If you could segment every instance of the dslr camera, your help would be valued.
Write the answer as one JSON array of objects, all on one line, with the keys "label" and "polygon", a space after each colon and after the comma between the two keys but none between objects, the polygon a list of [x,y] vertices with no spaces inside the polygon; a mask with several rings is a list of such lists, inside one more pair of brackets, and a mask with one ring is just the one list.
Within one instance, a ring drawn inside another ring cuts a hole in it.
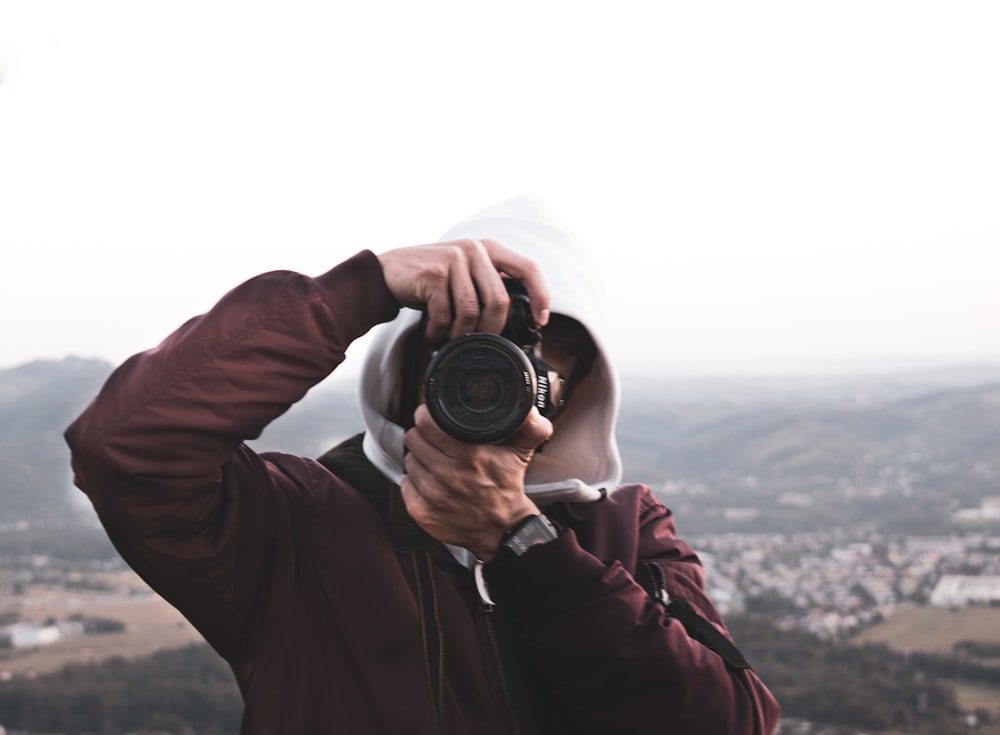
[{"label": "dslr camera", "polygon": [[531,315],[529,296],[521,280],[505,278],[504,282],[510,297],[510,316],[502,334],[471,333],[445,343],[432,354],[425,376],[425,401],[431,416],[444,431],[463,442],[484,444],[501,442],[516,433],[534,405],[548,419],[555,414],[563,401],[563,382],[559,375],[536,354],[541,334]]}]

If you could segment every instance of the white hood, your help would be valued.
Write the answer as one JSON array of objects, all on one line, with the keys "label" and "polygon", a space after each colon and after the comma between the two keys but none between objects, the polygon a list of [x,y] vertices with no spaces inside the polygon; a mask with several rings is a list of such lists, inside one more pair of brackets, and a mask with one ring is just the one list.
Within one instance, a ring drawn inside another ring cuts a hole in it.
[{"label": "white hood", "polygon": [[[528,494],[542,504],[556,500],[593,501],[614,490],[621,478],[621,461],[614,433],[619,403],[618,376],[607,354],[602,320],[604,295],[597,266],[591,250],[563,224],[547,204],[534,195],[523,195],[501,202],[458,223],[441,236],[440,241],[490,238],[534,260],[540,267],[549,288],[552,312],[572,317],[587,327],[598,348],[599,356],[560,413],[557,431],[529,466],[526,481]],[[402,385],[403,346],[407,335],[419,324],[420,312],[403,308],[395,320],[376,329],[367,353],[360,383],[360,405],[366,429],[364,448],[367,458],[396,484],[402,479],[403,429],[387,417]]]}]

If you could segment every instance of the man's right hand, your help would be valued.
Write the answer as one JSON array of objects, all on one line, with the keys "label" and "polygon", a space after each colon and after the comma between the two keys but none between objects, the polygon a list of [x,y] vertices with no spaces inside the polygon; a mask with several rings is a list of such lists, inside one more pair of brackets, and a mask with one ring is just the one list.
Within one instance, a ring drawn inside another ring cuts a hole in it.
[{"label": "man's right hand", "polygon": [[463,240],[401,248],[388,251],[378,256],[387,286],[402,306],[426,310],[428,315],[426,338],[432,343],[453,339],[471,332],[501,333],[508,318],[509,297],[501,279],[501,274],[522,280],[528,292],[534,319],[539,326],[545,326],[549,316],[549,294],[540,270],[533,261],[489,239],[479,240]]},{"label": "man's right hand", "polygon": [[525,475],[538,447],[552,436],[553,424],[533,408],[517,433],[505,442],[497,444],[468,444],[451,437],[436,424],[425,406],[420,406],[415,413],[415,425],[406,432],[404,442],[408,451],[404,458],[405,473],[400,485],[403,500],[411,517],[430,535],[443,543],[458,545],[470,550],[481,560],[488,561],[496,555],[506,531],[528,516],[539,513],[539,508],[524,491]]}]

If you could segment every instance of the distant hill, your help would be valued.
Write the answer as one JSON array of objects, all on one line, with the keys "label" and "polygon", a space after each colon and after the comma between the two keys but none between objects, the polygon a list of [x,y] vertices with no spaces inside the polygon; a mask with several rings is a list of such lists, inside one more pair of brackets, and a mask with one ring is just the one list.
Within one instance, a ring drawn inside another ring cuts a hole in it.
[{"label": "distant hill", "polygon": [[763,477],[801,477],[821,474],[867,480],[889,465],[914,467],[934,464],[990,462],[1000,457],[1000,381],[991,384],[929,391],[900,398],[831,400],[803,394],[793,398],[721,401],[662,399],[651,384],[649,397],[632,396],[623,406],[619,435],[623,448],[655,474],[706,476],[725,472]]},{"label": "distant hill", "polygon": [[[627,376],[618,431],[628,481],[644,481],[659,490],[667,482],[696,481],[706,485],[706,496],[692,508],[709,519],[714,509],[727,504],[757,505],[794,524],[822,516],[823,503],[839,506],[848,487],[872,491],[880,502],[858,505],[857,513],[899,512],[929,498],[951,510],[1000,488],[1000,369],[987,367],[868,377],[805,377],[684,380],[652,376]],[[106,363],[72,358],[61,361],[37,361],[0,373],[0,522],[73,520],[93,514],[72,486],[63,430],[88,402],[113,368]],[[353,389],[340,382],[319,386],[269,428],[253,446],[318,455],[332,444],[362,429]],[[795,493],[805,507],[793,518],[783,499]],[[834,507],[830,519],[849,520],[843,508]],[[899,496],[887,506],[886,496]]]},{"label": "distant hill", "polygon": [[0,524],[24,519],[54,521],[72,519],[84,512],[86,507],[71,490],[72,482],[68,451],[61,433],[96,392],[110,371],[110,366],[102,362],[72,358],[61,361],[36,361],[11,369],[0,371],[0,512]]},{"label": "distant hill", "polygon": [[[93,518],[93,512],[84,496],[72,486],[69,451],[61,434],[96,394],[113,369],[113,365],[100,361],[69,358],[61,361],[37,361],[0,372],[0,525],[19,521],[66,522]],[[254,445],[260,448],[302,452],[317,456],[334,443],[361,430],[361,421],[353,394],[345,390],[318,388],[304,401],[274,423]]]}]

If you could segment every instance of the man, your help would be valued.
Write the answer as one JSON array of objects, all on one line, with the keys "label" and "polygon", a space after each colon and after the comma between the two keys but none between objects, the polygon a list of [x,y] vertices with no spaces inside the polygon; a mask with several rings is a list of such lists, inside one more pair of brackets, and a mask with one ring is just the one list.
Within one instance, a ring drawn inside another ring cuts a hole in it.
[{"label": "man", "polygon": [[[534,196],[506,201],[459,223],[438,244],[356,255],[316,279],[288,272],[266,273],[234,289],[210,310],[116,370],[93,403],[67,430],[77,485],[87,493],[121,555],[164,597],[185,614],[233,669],[245,701],[242,733],[521,733],[764,734],[776,728],[779,707],[730,642],[722,621],[703,591],[703,572],[694,553],[675,537],[672,517],[644,485],[617,486],[622,470],[613,429],[619,401],[617,377],[603,343],[598,275],[583,244]],[[541,332],[540,357],[567,381],[565,402],[549,421],[534,407],[512,438],[486,445],[462,442],[439,427],[422,401],[422,365],[432,347],[470,332],[501,333],[509,318],[510,300],[502,277],[520,279]],[[360,386],[365,433],[331,450],[319,461],[278,453],[256,454],[245,445],[339,365],[352,341],[384,322],[368,352]]]}]

